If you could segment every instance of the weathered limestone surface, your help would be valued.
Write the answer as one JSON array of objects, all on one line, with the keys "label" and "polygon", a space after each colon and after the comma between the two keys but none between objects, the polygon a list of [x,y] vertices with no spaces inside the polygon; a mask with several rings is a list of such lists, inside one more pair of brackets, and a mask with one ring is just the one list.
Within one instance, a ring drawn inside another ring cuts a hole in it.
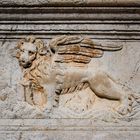
[{"label": "weathered limestone surface", "polygon": [[29,0],[25,1],[7,0],[1,0],[0,15],[0,113],[0,140],[70,140],[74,139],[97,140],[107,139],[114,140],[122,140],[126,139],[131,140],[139,140],[140,134],[140,70],[140,49],[139,45],[140,41],[140,13],[140,0],[131,0],[127,1],[119,0],[115,1],[111,0],[104,1],[88,0],[83,1],[79,0],[70,1],[46,0]]}]

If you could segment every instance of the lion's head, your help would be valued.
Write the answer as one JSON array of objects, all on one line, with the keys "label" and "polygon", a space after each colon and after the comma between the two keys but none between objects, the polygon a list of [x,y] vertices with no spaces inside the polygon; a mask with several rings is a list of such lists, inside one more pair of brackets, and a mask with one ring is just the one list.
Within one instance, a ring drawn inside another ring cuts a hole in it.
[{"label": "lion's head", "polygon": [[20,40],[17,46],[18,50],[19,50],[16,55],[16,56],[19,60],[20,65],[24,68],[28,68],[31,67],[32,63],[38,56],[39,55],[47,55],[48,52],[49,54],[49,50],[45,46],[42,40],[38,39],[34,38],[36,37],[30,36],[24,39]]}]

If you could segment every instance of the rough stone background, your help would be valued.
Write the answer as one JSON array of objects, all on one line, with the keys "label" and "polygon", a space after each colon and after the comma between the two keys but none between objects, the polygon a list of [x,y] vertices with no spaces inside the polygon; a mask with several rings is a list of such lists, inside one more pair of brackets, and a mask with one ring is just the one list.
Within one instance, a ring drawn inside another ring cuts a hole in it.
[{"label": "rough stone background", "polygon": [[0,140],[70,140],[74,139],[79,140],[79,139],[92,140],[90,139],[99,140],[105,139],[122,140],[126,139],[135,140],[139,140],[140,134],[140,120],[139,122],[140,113],[136,114],[135,120],[126,122],[113,123],[105,122],[97,122],[92,119],[84,119],[52,118],[54,119],[45,118],[40,111],[41,110],[35,109],[24,102],[23,98],[24,96],[22,87],[19,83],[22,77],[22,74],[17,59],[13,57],[14,53],[13,51],[16,46],[18,40],[23,37],[29,35],[33,35],[42,39],[47,43],[52,38],[57,35],[67,34],[68,35],[81,35],[90,37],[95,41],[104,44],[119,44],[124,46],[122,51],[114,52],[105,52],[104,56],[100,59],[92,60],[91,65],[92,65],[94,61],[98,61],[105,66],[108,71],[124,88],[128,88],[134,92],[140,94],[140,49],[139,45],[140,41],[140,7],[139,9],[140,1],[138,0],[131,0],[127,1],[121,0],[106,0],[108,1],[86,0],[63,1],[55,0],[50,1],[44,0],[29,0],[25,1],[7,0],[0,0],[0,15],[0,100]]}]

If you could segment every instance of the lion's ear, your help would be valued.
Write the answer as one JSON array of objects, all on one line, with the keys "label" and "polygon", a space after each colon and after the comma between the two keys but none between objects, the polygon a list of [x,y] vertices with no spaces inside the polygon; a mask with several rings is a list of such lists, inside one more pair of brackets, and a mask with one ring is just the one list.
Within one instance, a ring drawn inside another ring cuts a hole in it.
[{"label": "lion's ear", "polygon": [[46,48],[42,48],[38,50],[38,53],[41,55],[46,55],[47,53],[47,49]]}]

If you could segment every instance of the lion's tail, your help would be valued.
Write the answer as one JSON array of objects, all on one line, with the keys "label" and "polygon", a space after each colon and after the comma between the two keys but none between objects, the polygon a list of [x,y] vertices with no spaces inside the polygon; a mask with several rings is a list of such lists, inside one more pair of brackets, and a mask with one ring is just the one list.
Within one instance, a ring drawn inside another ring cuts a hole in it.
[{"label": "lion's tail", "polygon": [[66,94],[71,94],[71,93],[79,91],[87,88],[88,86],[89,88],[89,84],[86,82],[82,82],[84,83],[79,83],[78,85],[68,88],[62,89],[61,94],[61,95]]}]

